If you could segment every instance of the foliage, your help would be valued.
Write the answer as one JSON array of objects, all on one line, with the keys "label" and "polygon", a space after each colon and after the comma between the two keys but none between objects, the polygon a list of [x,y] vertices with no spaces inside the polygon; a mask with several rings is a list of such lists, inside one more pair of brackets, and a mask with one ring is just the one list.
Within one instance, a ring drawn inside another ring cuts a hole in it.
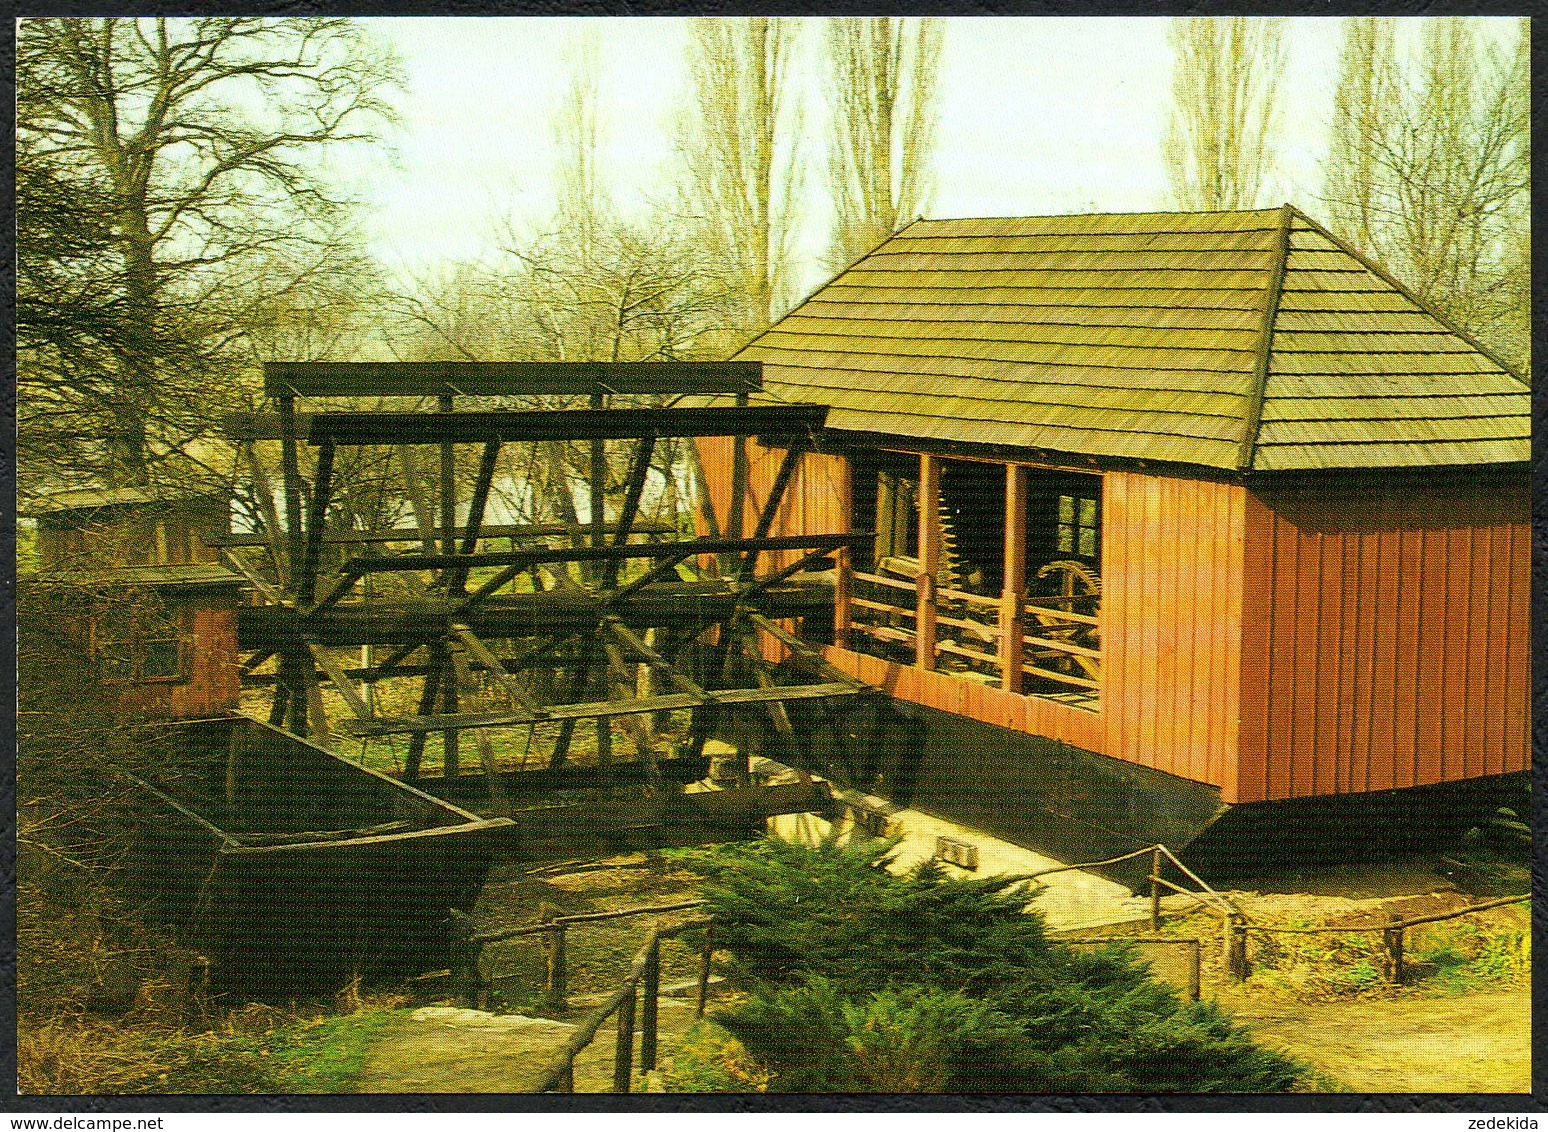
[{"label": "foliage", "polygon": [[222,479],[203,447],[215,415],[233,399],[247,335],[288,299],[320,287],[337,297],[359,266],[344,226],[347,204],[320,177],[316,156],[341,144],[373,140],[372,126],[389,115],[381,93],[396,80],[395,65],[346,19],[189,18],[24,19],[17,35],[19,242],[18,308],[21,451],[51,477],[139,482],[186,477],[192,468]]},{"label": "foliage", "polygon": [[1015,879],[951,880],[929,863],[902,877],[885,871],[889,843],[812,848],[770,840],[677,854],[682,864],[703,876],[702,892],[716,921],[716,940],[732,953],[731,970],[751,988],[748,1002],[715,1017],[773,1072],[770,1090],[898,1088],[913,1080],[922,1088],[1031,1091],[1282,1091],[1303,1078],[1303,1066],[1259,1047],[1211,1004],[1184,1003],[1121,946],[1083,953],[1048,939],[1039,915],[1022,911],[1024,899],[1009,890]]},{"label": "foliage", "polygon": [[1518,22],[1514,44],[1493,44],[1474,20],[1424,20],[1417,51],[1405,60],[1391,18],[1360,17],[1346,21],[1324,191],[1337,232],[1389,270],[1418,295],[1525,373],[1530,360],[1530,183],[1529,36],[1525,20]]},{"label": "foliage", "polygon": [[770,1076],[769,1071],[750,1056],[744,1045],[726,1029],[712,1021],[700,1020],[689,1029],[679,1048],[662,1070],[662,1082],[666,1091],[677,1093],[737,1093],[766,1091]]},{"label": "foliage", "polygon": [[1278,18],[1174,18],[1168,35],[1173,51],[1173,107],[1163,149],[1174,202],[1183,210],[1231,210],[1259,207],[1273,166],[1273,139],[1277,128],[1278,84],[1284,68],[1283,20]]},{"label": "foliage", "polygon": [[827,34],[833,138],[829,164],[829,190],[835,213],[830,265],[835,270],[846,268],[908,222],[921,215],[928,203],[932,181],[930,163],[936,144],[936,83],[945,25],[937,18],[844,17],[828,20]]}]

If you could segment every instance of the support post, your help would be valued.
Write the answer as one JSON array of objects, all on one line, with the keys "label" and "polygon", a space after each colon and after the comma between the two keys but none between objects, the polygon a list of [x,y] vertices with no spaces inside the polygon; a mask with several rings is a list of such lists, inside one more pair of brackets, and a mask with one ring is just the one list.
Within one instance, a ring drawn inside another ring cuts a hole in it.
[{"label": "support post", "polygon": [[303,551],[301,484],[299,471],[295,414],[295,399],[293,395],[282,395],[279,399],[279,408],[286,519],[286,543],[288,588],[293,595],[297,580],[297,571]]},{"label": "support post", "polygon": [[1239,913],[1229,913],[1225,920],[1226,952],[1226,966],[1229,979],[1234,982],[1243,982],[1250,973],[1246,955],[1246,934],[1244,917]]},{"label": "support post", "polygon": [[1159,931],[1161,924],[1161,907],[1160,878],[1162,855],[1158,846],[1152,853],[1152,865],[1150,875],[1150,905],[1151,931]]},{"label": "support post", "polygon": [[617,1033],[615,1050],[613,1093],[630,1093],[633,1070],[633,1053],[634,1021],[637,992],[636,986],[631,985],[621,1001],[617,1013]]},{"label": "support post", "polygon": [[919,500],[919,530],[918,537],[920,572],[916,579],[916,666],[932,671],[935,666],[937,620],[937,592],[941,545],[940,510],[940,458],[925,453],[921,457]]},{"label": "support post", "polygon": [[1019,694],[1023,686],[1023,663],[1024,609],[1027,567],[1026,554],[1028,468],[1007,464],[1005,493],[1003,583],[999,622],[999,654],[1002,690]]},{"label": "support post", "polygon": [[[454,555],[456,546],[455,444],[447,439],[440,444],[440,499],[442,538],[442,554]],[[442,731],[443,749],[443,774],[449,779],[459,772],[459,733],[454,730]],[[441,682],[442,708],[447,714],[456,714],[459,709],[459,695],[456,681],[448,670]],[[454,397],[450,394],[441,394],[438,399],[438,408],[441,413],[451,413],[454,409]],[[456,570],[443,574],[449,588],[455,583]],[[442,661],[443,667],[447,661],[443,653]]]},{"label": "support post", "polygon": [[1188,991],[1191,1001],[1198,1001],[1201,996],[1201,982],[1202,942],[1196,938],[1189,941],[1190,947],[1190,960],[1188,984]]},{"label": "support post", "polygon": [[1386,973],[1388,981],[1395,985],[1403,985],[1405,980],[1404,967],[1404,930],[1401,917],[1393,913],[1389,918],[1390,926],[1384,929],[1385,959]]},{"label": "support post", "polygon": [[[545,936],[546,1004],[552,1009],[559,1011],[568,1011],[566,947],[566,926],[557,923]],[[553,918],[552,912],[544,918]]]},{"label": "support post", "polygon": [[[834,645],[846,649],[850,648],[851,602],[853,586],[852,572],[854,563],[854,550],[846,547],[838,552],[836,559],[834,602]],[[851,529],[853,524],[853,478],[850,460],[845,457],[840,460],[841,468],[838,490],[841,521],[845,530]]]},{"label": "support post", "polygon": [[706,1009],[709,981],[714,948],[711,934],[714,928],[706,928],[704,945],[700,958],[697,992],[696,1017],[703,1019]]},{"label": "support post", "polygon": [[656,1069],[658,1035],[658,1004],[660,985],[660,938],[654,938],[647,953],[642,982],[640,1069],[642,1073]]}]

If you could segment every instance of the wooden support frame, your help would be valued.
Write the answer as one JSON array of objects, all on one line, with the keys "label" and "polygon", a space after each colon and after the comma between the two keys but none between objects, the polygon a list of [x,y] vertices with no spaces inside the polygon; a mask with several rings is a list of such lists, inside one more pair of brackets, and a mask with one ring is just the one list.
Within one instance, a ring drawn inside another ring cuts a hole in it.
[{"label": "wooden support frame", "polygon": [[[324,532],[321,540],[324,545],[422,542],[427,532],[433,544],[445,538],[446,531],[438,527],[424,531],[417,527],[367,531],[341,530]],[[573,529],[563,524],[550,523],[546,524],[483,524],[477,535],[480,541],[500,538],[521,540],[569,535]],[[274,540],[265,535],[201,532],[199,538],[204,546],[214,548],[274,548]],[[636,521],[631,527],[634,534],[675,534],[677,528],[665,523]],[[453,534],[462,534],[466,527],[454,529]],[[608,527],[609,532],[617,531],[615,524]],[[436,553],[433,547],[428,553]]]},{"label": "wooden support frame", "polygon": [[619,618],[609,616],[602,623],[601,628],[642,658],[653,670],[662,675],[672,684],[683,692],[700,698],[701,702],[710,702],[711,695],[696,683],[681,673],[663,656],[650,647],[630,630]]},{"label": "wooden support frame", "polygon": [[1022,659],[1024,647],[1022,641],[1025,627],[1023,609],[1027,579],[1027,512],[1029,473],[1025,466],[1007,464],[1006,470],[1003,577],[1004,581],[999,612],[999,661],[1002,691],[1020,694],[1023,684]]},{"label": "wooden support frame", "polygon": [[540,709],[535,701],[520,682],[508,672],[504,664],[471,630],[466,624],[453,623],[451,627],[453,633],[472,656],[481,663],[484,667],[508,693],[515,704],[536,716]]},{"label": "wooden support frame", "polygon": [[[493,747],[485,731],[475,730],[475,740],[481,767],[493,806],[499,811],[509,811],[509,804],[494,756]],[[477,691],[478,686],[469,669],[461,646],[456,642],[449,642],[447,647],[449,663],[455,681],[461,690],[471,695]]]},{"label": "wooden support frame", "polygon": [[[793,445],[786,449],[780,465],[760,512],[754,529],[750,537],[756,540],[767,537],[771,529],[791,480],[801,465],[806,449],[800,445]],[[745,553],[740,566],[740,575],[745,575],[755,568],[759,552],[756,548]]]},{"label": "wooden support frame", "polygon": [[[336,660],[328,652],[328,650],[309,638],[306,643],[312,658],[318,667],[327,674],[329,681],[340,694],[357,718],[367,720],[374,719],[375,715]],[[314,674],[312,684],[316,683]]]},{"label": "wooden support frame", "polygon": [[[853,598],[853,576],[855,556],[853,547],[846,547],[839,551],[836,557],[833,637],[835,646],[849,650],[852,618],[851,602]],[[853,522],[853,471],[850,459],[840,459],[840,481],[838,485],[840,512],[846,526]]]},{"label": "wooden support frame", "polygon": [[286,517],[286,552],[289,568],[288,573],[293,585],[295,574],[295,565],[301,560],[302,550],[301,478],[299,472],[297,417],[294,396],[287,394],[278,397],[278,435],[282,449],[282,468]]},{"label": "wooden support frame", "polygon": [[745,393],[762,388],[762,363],[745,361],[707,362],[266,362],[263,368],[266,394],[271,397],[409,396],[420,397],[453,394],[472,396],[631,394],[698,394]]},{"label": "wooden support frame", "polygon": [[252,566],[240,555],[227,547],[221,550],[221,557],[244,577],[263,598],[271,604],[279,606],[288,606],[289,603],[282,594],[262,578]]},{"label": "wooden support frame", "polygon": [[[653,431],[658,436],[756,436],[770,448],[804,442],[824,426],[828,410],[824,405],[785,404],[705,407],[637,408],[514,411],[498,410],[425,413],[397,412],[330,412],[291,417],[293,424],[313,446],[328,440],[340,445],[439,445],[443,443],[480,443],[494,438],[514,442],[634,439]],[[284,421],[268,414],[240,413],[226,415],[226,433],[234,440],[283,439]]]},{"label": "wooden support frame", "polygon": [[[632,459],[627,481],[626,494],[617,517],[613,545],[620,546],[627,544],[649,472],[656,439],[652,433],[640,438]],[[616,586],[621,560],[614,559],[607,562],[604,568],[604,588],[611,589]]]},{"label": "wooden support frame", "polygon": [[[472,555],[476,549],[501,446],[499,440],[491,440],[484,445],[472,496],[461,549],[461,555]],[[461,593],[465,586],[468,571],[465,567],[458,567],[449,572],[447,584],[448,592]]]},{"label": "wooden support frame", "polygon": [[297,599],[308,606],[313,602],[321,549],[321,537],[331,496],[335,446],[325,442],[319,449],[313,492],[310,503],[304,555],[296,581]]},{"label": "wooden support frame", "polygon": [[920,460],[919,503],[919,531],[918,536],[920,572],[916,577],[916,667],[928,670],[934,670],[937,638],[936,623],[938,607],[937,591],[942,539],[940,524],[940,458],[930,454],[921,454]]}]

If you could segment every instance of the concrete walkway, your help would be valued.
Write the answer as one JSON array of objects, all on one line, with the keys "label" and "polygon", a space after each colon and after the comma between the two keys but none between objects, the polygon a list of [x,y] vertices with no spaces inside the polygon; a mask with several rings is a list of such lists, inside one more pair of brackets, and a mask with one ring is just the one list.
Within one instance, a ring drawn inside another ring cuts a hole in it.
[{"label": "concrete walkway", "polygon": [[[1059,867],[1063,862],[955,823],[869,795],[830,785],[836,799],[848,806],[886,815],[888,836],[901,836],[893,869],[902,872],[934,857],[937,836],[947,836],[974,846],[978,852],[978,868],[969,871],[947,864],[947,872],[968,878],[1031,873]],[[1064,932],[1132,921],[1149,917],[1149,899],[1133,895],[1126,886],[1090,872],[1072,870],[1045,877],[1034,883],[1042,886],[1028,906],[1041,912],[1050,931]],[[788,840],[814,844],[834,832],[835,824],[811,813],[770,818],[770,832]],[[751,759],[752,772],[773,784],[798,781],[796,770],[768,758]],[[854,825],[846,816],[838,825],[840,843],[855,835]]]}]

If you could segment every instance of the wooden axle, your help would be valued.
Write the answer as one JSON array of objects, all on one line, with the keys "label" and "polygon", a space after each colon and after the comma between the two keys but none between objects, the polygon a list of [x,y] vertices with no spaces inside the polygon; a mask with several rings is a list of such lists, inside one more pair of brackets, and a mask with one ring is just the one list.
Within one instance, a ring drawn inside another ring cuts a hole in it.
[{"label": "wooden axle", "polygon": [[[426,537],[439,542],[448,533],[437,526],[426,531],[415,528],[400,528],[371,531],[340,530],[323,532],[320,540],[323,544],[420,543]],[[567,536],[575,530],[561,523],[541,524],[484,524],[477,535],[480,541],[502,538],[518,539]],[[272,544],[270,536],[262,534],[201,533],[200,538],[203,545],[210,547],[249,548],[268,547]],[[674,534],[677,529],[669,524],[652,522],[636,522],[631,525],[632,534]],[[458,537],[465,534],[465,528],[457,527],[450,532]],[[609,524],[606,529],[610,532],[616,531],[616,524]]]},{"label": "wooden axle", "polygon": [[[315,444],[382,445],[590,440],[633,439],[645,436],[757,436],[769,446],[787,448],[820,430],[826,421],[827,406],[798,404],[771,406],[651,409],[606,409],[515,411],[454,411],[433,413],[345,412],[293,415],[294,437]],[[226,432],[232,439],[245,441],[283,439],[287,436],[283,416],[264,413],[235,413],[225,417]]]},{"label": "wooden axle", "polygon": [[[594,633],[604,617],[614,614],[631,629],[704,625],[730,618],[744,599],[721,583],[677,583],[644,590],[618,602],[584,593],[550,591],[543,593],[510,593],[490,597],[469,609],[460,601],[435,596],[394,602],[376,601],[369,605],[339,605],[312,619],[288,606],[241,607],[236,611],[238,647],[241,651],[294,650],[305,636],[327,647],[370,644],[395,645],[425,644],[445,637],[454,621],[463,623],[482,640]],[[831,617],[832,588],[820,583],[791,583],[760,593],[757,607],[772,618]]]},{"label": "wooden axle", "polygon": [[340,721],[339,730],[355,736],[426,733],[438,731],[527,725],[531,723],[606,718],[706,706],[780,702],[802,699],[822,699],[852,696],[869,689],[858,689],[850,683],[834,683],[780,686],[707,692],[697,695],[687,693],[597,702],[551,705],[530,711],[475,714],[437,715]]},{"label": "wooden axle", "polygon": [[628,394],[696,394],[741,393],[762,388],[762,367],[760,362],[641,362],[615,363],[520,362],[269,362],[264,364],[265,393],[269,396],[335,397],[340,396],[486,396]]}]

